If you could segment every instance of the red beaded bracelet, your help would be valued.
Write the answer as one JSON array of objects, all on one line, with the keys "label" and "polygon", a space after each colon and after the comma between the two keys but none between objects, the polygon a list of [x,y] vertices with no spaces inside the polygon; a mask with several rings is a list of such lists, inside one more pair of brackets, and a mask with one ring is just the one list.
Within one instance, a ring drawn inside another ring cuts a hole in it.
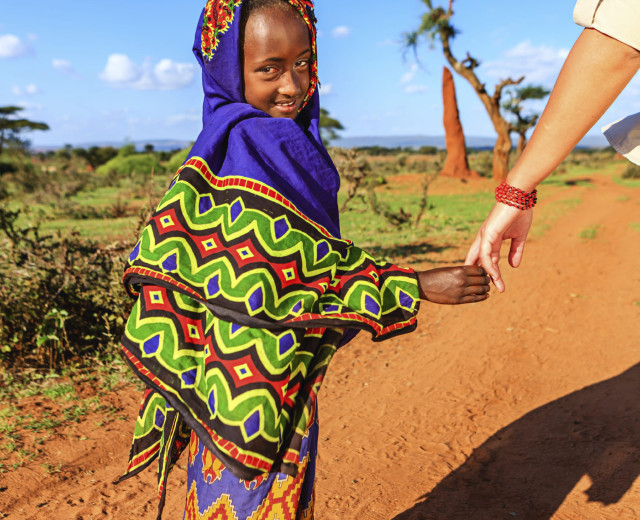
[{"label": "red beaded bracelet", "polygon": [[537,201],[537,191],[535,188],[532,192],[528,193],[518,188],[508,185],[504,180],[495,190],[495,197],[496,201],[515,207],[521,210],[527,210],[533,208]]}]

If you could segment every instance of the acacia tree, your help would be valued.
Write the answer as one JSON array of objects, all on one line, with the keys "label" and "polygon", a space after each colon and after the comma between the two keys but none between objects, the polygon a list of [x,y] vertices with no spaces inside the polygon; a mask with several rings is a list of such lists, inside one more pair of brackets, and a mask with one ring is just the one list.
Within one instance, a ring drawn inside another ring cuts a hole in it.
[{"label": "acacia tree", "polygon": [[13,142],[22,143],[20,136],[21,132],[37,130],[49,130],[49,126],[44,123],[36,122],[25,119],[15,118],[16,114],[24,109],[22,107],[12,106],[4,106],[0,108],[0,154],[8,142]]},{"label": "acacia tree", "polygon": [[518,141],[516,149],[516,158],[521,155],[527,143],[526,132],[536,124],[540,115],[539,113],[531,113],[527,115],[523,115],[523,103],[529,100],[540,100],[546,98],[551,92],[540,85],[528,85],[511,89],[506,92],[507,97],[506,101],[501,105],[503,109],[514,117],[511,122],[512,131],[518,134]]},{"label": "acacia tree", "polygon": [[505,179],[508,172],[508,160],[512,145],[510,137],[512,130],[510,122],[505,119],[501,112],[501,100],[504,88],[511,85],[518,85],[524,80],[524,76],[517,79],[508,78],[500,81],[494,88],[493,95],[486,90],[486,86],[478,77],[475,70],[481,63],[467,52],[465,59],[461,60],[454,56],[450,43],[459,31],[450,23],[453,15],[453,0],[449,0],[447,8],[439,6],[434,7],[432,0],[422,0],[428,10],[422,16],[420,27],[414,31],[405,34],[405,43],[407,47],[416,51],[421,38],[425,37],[432,42],[436,39],[440,41],[445,58],[453,69],[466,80],[470,83],[486,110],[497,134],[497,140],[493,150],[493,179],[500,180]]},{"label": "acacia tree", "polygon": [[330,141],[338,138],[337,130],[345,130],[343,126],[338,120],[331,117],[328,111],[324,108],[320,108],[319,127],[321,132],[321,136],[324,141],[328,143]]}]

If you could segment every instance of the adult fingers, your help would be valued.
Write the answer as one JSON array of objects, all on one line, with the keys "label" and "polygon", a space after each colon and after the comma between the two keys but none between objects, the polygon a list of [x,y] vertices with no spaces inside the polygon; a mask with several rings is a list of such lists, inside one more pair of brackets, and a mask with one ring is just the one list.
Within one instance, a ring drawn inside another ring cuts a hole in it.
[{"label": "adult fingers", "polygon": [[523,257],[524,248],[526,240],[526,237],[522,238],[513,238],[511,242],[508,258],[510,265],[515,268],[519,267]]},{"label": "adult fingers", "polygon": [[480,245],[479,263],[484,267],[487,272],[491,277],[494,284],[499,292],[504,292],[505,287],[501,277],[500,269],[498,264],[500,256],[500,245],[503,239],[499,238],[497,240],[498,243],[494,245],[489,239],[483,239]]},{"label": "adult fingers", "polygon": [[481,236],[481,231],[479,231],[476,236],[467,253],[464,264],[467,265],[473,265],[477,263],[479,255],[480,250]]}]

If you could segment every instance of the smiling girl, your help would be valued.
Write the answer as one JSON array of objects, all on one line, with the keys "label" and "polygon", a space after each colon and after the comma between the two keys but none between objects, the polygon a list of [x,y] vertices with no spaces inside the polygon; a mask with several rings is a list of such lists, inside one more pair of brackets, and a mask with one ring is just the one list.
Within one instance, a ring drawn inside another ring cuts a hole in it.
[{"label": "smiling girl", "polygon": [[168,472],[183,450],[189,449],[186,519],[287,520],[312,518],[318,427],[317,394],[333,354],[364,328],[377,342],[415,329],[420,299],[449,304],[478,302],[488,298],[489,281],[482,268],[473,266],[446,268],[417,272],[373,259],[369,254],[341,237],[337,207],[339,176],[320,138],[315,22],[311,0],[209,0],[200,19],[194,51],[203,71],[204,105],[202,131],[131,254],[125,274],[125,287],[137,299],[123,335],[123,352],[131,367],[147,386],[135,431],[126,479],[158,460],[160,516],[164,502]]}]

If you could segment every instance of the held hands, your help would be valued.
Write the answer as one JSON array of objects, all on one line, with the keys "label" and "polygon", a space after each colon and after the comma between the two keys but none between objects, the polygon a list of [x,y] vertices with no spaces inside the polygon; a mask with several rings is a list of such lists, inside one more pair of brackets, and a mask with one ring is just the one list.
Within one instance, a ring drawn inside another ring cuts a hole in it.
[{"label": "held hands", "polygon": [[435,303],[452,305],[478,302],[485,300],[489,297],[490,285],[490,280],[482,266],[461,266],[440,268],[417,272],[420,298]]},{"label": "held hands", "polygon": [[500,203],[496,203],[485,221],[479,230],[467,254],[465,265],[478,265],[485,268],[499,292],[504,292],[505,286],[499,269],[500,249],[504,240],[511,240],[508,258],[509,264],[515,268],[520,265],[523,255],[524,247],[528,232],[531,226],[533,215],[532,210],[525,211]]}]

